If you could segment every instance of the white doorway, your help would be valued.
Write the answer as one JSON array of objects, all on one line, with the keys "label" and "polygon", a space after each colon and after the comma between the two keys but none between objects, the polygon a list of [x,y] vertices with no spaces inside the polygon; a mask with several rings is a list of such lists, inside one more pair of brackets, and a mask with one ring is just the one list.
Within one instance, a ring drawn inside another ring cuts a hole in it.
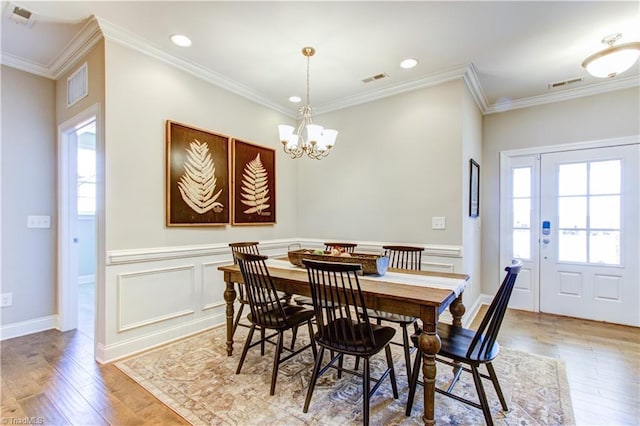
[{"label": "white doorway", "polygon": [[96,185],[97,107],[93,107],[62,124],[59,128],[59,230],[58,238],[59,252],[58,280],[59,284],[58,302],[59,326],[62,331],[76,329],[90,339],[94,341],[95,327],[97,262]]},{"label": "white doorway", "polygon": [[523,259],[524,273],[513,293],[511,307],[629,325],[640,326],[640,216],[639,209],[640,187],[640,145],[636,139],[605,143],[576,145],[545,150],[536,153],[518,152],[503,153],[501,159],[501,265],[513,257]]}]

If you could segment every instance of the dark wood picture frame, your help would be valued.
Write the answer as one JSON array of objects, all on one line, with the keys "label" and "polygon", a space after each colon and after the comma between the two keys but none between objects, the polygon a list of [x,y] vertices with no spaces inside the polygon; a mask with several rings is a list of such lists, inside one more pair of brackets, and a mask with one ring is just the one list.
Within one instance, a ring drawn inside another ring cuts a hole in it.
[{"label": "dark wood picture frame", "polygon": [[173,121],[167,120],[166,125],[166,225],[170,227],[177,226],[222,226],[230,223],[231,210],[230,183],[230,137],[217,134]]},{"label": "dark wood picture frame", "polygon": [[276,223],[276,156],[275,149],[258,145],[237,139],[233,139],[232,179],[233,197],[232,225],[268,225]]},{"label": "dark wood picture frame", "polygon": [[469,205],[469,217],[479,217],[480,188],[480,176],[479,171],[480,167],[478,163],[472,159],[470,159],[470,172]]}]

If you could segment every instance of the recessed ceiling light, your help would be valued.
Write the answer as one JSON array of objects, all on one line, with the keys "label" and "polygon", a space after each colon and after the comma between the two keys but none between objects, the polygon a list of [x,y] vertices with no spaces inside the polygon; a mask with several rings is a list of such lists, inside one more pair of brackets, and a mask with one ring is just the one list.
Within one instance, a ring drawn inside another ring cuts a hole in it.
[{"label": "recessed ceiling light", "polygon": [[187,36],[179,34],[175,34],[170,37],[171,41],[176,45],[182,47],[188,47],[192,45],[191,41]]},{"label": "recessed ceiling light", "polygon": [[409,69],[415,67],[418,63],[417,59],[411,58],[403,60],[400,64],[400,67],[404,69]]},{"label": "recessed ceiling light", "polygon": [[297,96],[291,96],[289,99],[290,102],[293,103],[297,103],[301,102],[301,97]]}]

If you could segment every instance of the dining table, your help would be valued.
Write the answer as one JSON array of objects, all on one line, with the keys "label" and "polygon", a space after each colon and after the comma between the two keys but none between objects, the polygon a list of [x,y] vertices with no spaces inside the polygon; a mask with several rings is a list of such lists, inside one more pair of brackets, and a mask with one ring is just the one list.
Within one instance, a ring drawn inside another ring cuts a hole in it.
[{"label": "dining table", "polygon": [[[441,341],[437,333],[437,326],[440,315],[449,308],[454,325],[462,326],[461,319],[465,312],[462,296],[470,277],[463,273],[434,272],[430,271],[412,271],[392,268],[388,268],[385,274],[380,276],[365,275],[358,278],[367,308],[416,317],[422,321],[422,332],[418,340],[423,357],[424,409],[423,420],[426,425],[434,425],[435,404],[436,356],[441,346]],[[284,258],[272,258],[265,261],[275,289],[294,295],[311,296],[311,290],[306,269],[291,264]],[[236,297],[235,282],[243,285],[244,281],[238,265],[225,265],[217,268],[224,273],[226,312],[227,356],[233,355],[233,330],[234,304]]]}]

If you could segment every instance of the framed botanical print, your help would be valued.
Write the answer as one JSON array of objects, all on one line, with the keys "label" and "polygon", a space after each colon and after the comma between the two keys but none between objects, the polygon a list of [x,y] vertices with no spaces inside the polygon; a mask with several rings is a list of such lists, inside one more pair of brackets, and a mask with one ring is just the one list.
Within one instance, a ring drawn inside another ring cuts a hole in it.
[{"label": "framed botanical print", "polygon": [[470,175],[469,210],[469,216],[474,217],[479,217],[479,192],[480,188],[479,183],[479,164],[471,158],[470,160]]},{"label": "framed botanical print", "polygon": [[166,126],[166,226],[216,226],[225,225],[230,222],[231,203],[230,190],[230,138],[168,120]]},{"label": "framed botanical print", "polygon": [[232,174],[233,198],[233,206],[232,221],[233,225],[263,225],[276,223],[275,150],[233,138],[233,158],[232,162],[233,168]]}]

